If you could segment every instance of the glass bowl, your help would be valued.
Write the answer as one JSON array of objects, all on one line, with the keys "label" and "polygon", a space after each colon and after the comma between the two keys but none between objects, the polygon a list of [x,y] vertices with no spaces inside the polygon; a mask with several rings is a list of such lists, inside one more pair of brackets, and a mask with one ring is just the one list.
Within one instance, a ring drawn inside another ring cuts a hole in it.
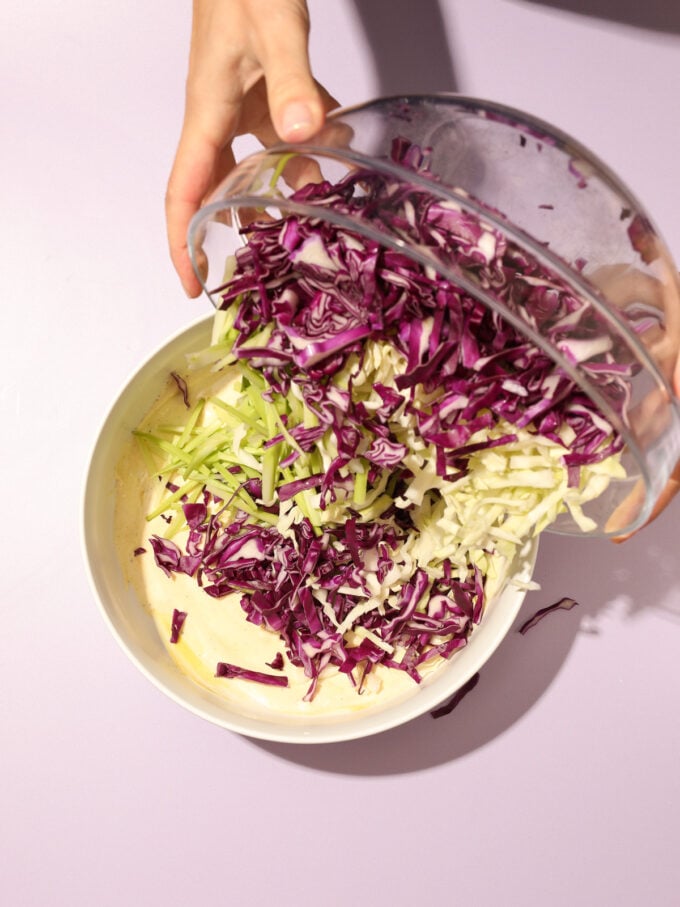
[{"label": "glass bowl", "polygon": [[[553,359],[555,374],[570,376],[622,439],[623,477],[611,479],[605,491],[583,508],[590,522],[589,535],[621,536],[643,525],[680,455],[680,404],[672,389],[673,370],[680,351],[680,287],[676,266],[650,215],[617,176],[584,146],[556,128],[525,113],[495,103],[453,94],[384,98],[332,113],[321,133],[303,145],[278,145],[249,156],[226,178],[194,218],[189,231],[189,247],[195,272],[215,307],[220,307],[226,262],[247,239],[252,221],[298,215],[314,216],[394,249],[437,273],[503,317]],[[503,282],[490,283],[442,247],[432,247],[396,229],[384,209],[347,215],[326,206],[308,204],[297,191],[304,184],[326,180],[334,184],[361,168],[398,190],[401,205],[410,194],[424,193],[476,219],[484,230],[502,239],[512,254],[535,262],[578,307],[578,317],[548,331],[522,293],[510,292]],[[394,161],[394,143],[410,143],[427,152],[428,170],[416,172]],[[550,529],[574,535],[585,530],[565,511]]]}]

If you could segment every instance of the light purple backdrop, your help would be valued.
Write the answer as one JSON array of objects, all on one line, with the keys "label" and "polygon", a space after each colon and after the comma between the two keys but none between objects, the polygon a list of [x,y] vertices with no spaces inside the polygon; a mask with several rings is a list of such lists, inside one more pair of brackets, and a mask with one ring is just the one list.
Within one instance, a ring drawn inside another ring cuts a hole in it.
[{"label": "light purple backdrop", "polygon": [[[476,907],[598,905],[670,907],[679,902],[680,609],[679,504],[626,546],[545,538],[536,571],[543,590],[529,595],[522,616],[566,594],[579,599],[580,608],[556,615],[524,637],[512,632],[482,674],[478,688],[447,719],[423,719],[364,742],[304,749],[250,742],[198,720],[163,697],[128,662],[106,630],[87,587],[79,544],[80,496],[87,456],[103,414],[125,377],[167,336],[205,310],[208,303],[186,301],[166,259],[162,198],[180,124],[190,7],[189,0],[4,2],[0,11],[1,380],[2,556],[0,643],[0,900],[9,907],[107,907],[235,903],[246,905],[469,903]],[[311,0],[313,61],[317,77],[345,104],[388,92],[452,88],[522,107],[576,135],[618,171],[652,212],[673,250],[680,257],[679,121],[676,98],[680,77],[680,13],[669,2],[446,0],[438,7],[424,0]]]}]

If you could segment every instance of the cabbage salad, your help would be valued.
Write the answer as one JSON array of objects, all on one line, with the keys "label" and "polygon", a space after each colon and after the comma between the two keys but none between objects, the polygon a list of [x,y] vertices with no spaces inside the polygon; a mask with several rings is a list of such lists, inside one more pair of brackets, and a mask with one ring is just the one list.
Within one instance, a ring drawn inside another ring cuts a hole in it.
[{"label": "cabbage salad", "polygon": [[[244,619],[279,637],[282,651],[259,671],[225,660],[215,664],[215,676],[286,686],[285,664],[299,668],[309,680],[305,700],[313,700],[327,672],[341,672],[360,694],[376,669],[402,670],[418,684],[425,669],[451,658],[482,619],[487,601],[500,592],[523,546],[567,510],[585,532],[595,527],[582,509],[622,473],[619,435],[569,376],[521,332],[468,293],[410,257],[322,218],[292,214],[247,225],[247,241],[230,263],[210,347],[194,354],[174,380],[186,404],[186,422],[136,432],[151,474],[164,480],[166,493],[149,520],[164,515],[168,529],[148,541],[160,570],[189,575],[214,600],[238,593]],[[513,305],[521,304],[538,332],[561,342],[564,354],[597,363],[598,382],[610,400],[626,401],[628,374],[569,288],[478,218],[420,188],[369,171],[353,171],[338,184],[311,183],[294,193],[293,199],[358,217],[383,217],[392,235],[434,249]],[[413,171],[427,172],[427,152],[397,141],[392,156]],[[191,615],[176,610],[168,633],[176,643]]]}]

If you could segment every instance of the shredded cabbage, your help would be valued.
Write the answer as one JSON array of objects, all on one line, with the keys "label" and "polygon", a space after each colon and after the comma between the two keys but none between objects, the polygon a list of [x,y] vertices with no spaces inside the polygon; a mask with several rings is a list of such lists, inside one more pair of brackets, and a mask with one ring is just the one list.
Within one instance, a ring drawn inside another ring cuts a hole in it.
[{"label": "shredded cabbage", "polygon": [[[376,665],[403,671],[419,683],[423,667],[453,656],[482,618],[486,601],[500,590],[521,547],[567,509],[585,532],[594,527],[582,508],[621,473],[618,433],[564,371],[514,327],[461,289],[403,255],[319,218],[290,215],[248,225],[248,243],[237,252],[215,321],[212,347],[193,356],[186,377],[172,376],[188,408],[186,423],[137,433],[153,472],[166,480],[167,494],[150,516],[172,516],[168,531],[149,540],[160,570],[190,575],[215,599],[237,592],[246,619],[280,636],[288,662],[304,671],[310,680],[305,699],[313,700],[324,671],[341,671],[360,693]],[[602,392],[623,414],[631,368],[570,291],[478,219],[419,190],[361,170],[337,184],[315,183],[297,191],[295,198],[360,216],[385,210],[386,227],[396,236],[436,248],[523,313],[537,330],[550,336],[568,358],[590,369]],[[216,674],[283,686],[282,677],[219,663]],[[413,146],[397,142],[393,154],[403,165],[424,170],[428,155]]]}]

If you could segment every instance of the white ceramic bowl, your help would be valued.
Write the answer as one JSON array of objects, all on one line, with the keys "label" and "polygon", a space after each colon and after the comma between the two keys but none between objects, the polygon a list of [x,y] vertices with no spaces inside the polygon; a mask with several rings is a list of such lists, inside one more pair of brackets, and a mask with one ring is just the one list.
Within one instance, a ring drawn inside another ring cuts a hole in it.
[{"label": "white ceramic bowl", "polygon": [[[261,721],[237,712],[234,706],[183,674],[169,655],[151,614],[143,607],[128,582],[118,559],[114,539],[114,509],[116,497],[115,468],[132,429],[141,421],[167,382],[168,374],[184,362],[184,355],[209,345],[211,318],[204,319],[179,333],[162,345],[125,385],[104,420],[91,456],[84,494],[83,529],[84,551],[93,593],[115,638],[135,665],[157,687],[186,709],[220,726],[254,738],[291,743],[328,743],[368,736],[402,724],[437,707],[451,697],[484,665],[511,627],[526,593],[511,586],[496,600],[489,603],[482,623],[475,629],[468,644],[452,658],[450,662],[417,687],[414,683],[412,695],[398,702],[345,717],[305,720],[274,714]],[[517,574],[523,580],[530,579],[537,551],[534,544],[523,559]]]}]

